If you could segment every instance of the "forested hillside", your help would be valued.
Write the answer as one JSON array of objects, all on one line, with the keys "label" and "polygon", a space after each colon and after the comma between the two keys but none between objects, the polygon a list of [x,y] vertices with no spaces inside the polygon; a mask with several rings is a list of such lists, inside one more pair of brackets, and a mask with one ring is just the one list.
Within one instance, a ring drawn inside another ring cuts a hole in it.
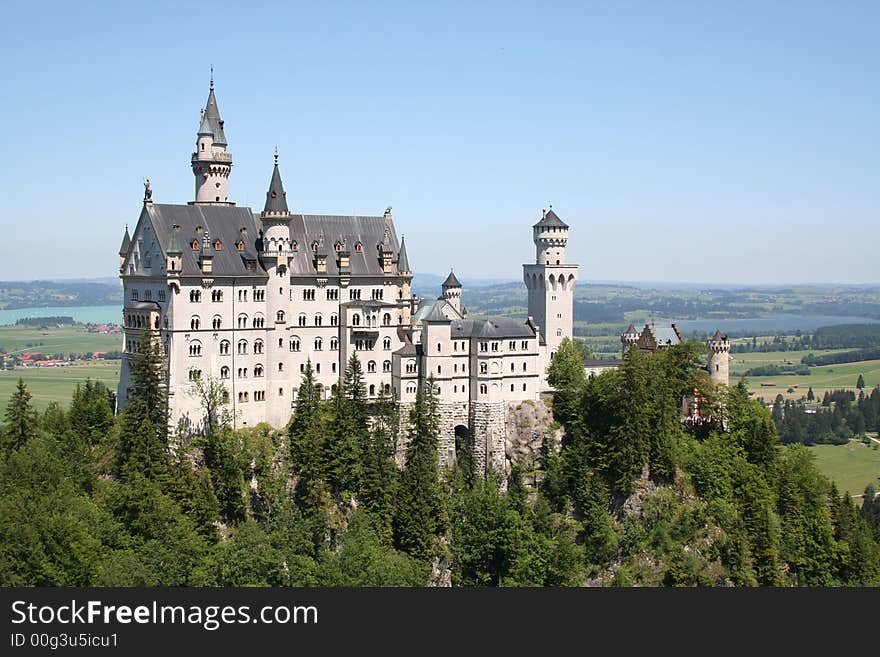
[{"label": "forested hillside", "polygon": [[[395,407],[388,399],[368,403],[358,360],[351,359],[336,398],[320,402],[310,370],[304,372],[291,424],[280,433],[263,426],[233,432],[218,381],[206,380],[193,384],[205,412],[205,435],[189,438],[169,432],[158,366],[161,356],[145,343],[133,362],[134,397],[120,417],[112,416],[112,393],[91,381],[78,387],[67,409],[54,405],[38,416],[31,408],[28,389],[20,384],[5,412],[0,473],[0,585],[90,586],[183,585],[356,586],[369,585],[558,586],[581,585],[880,585],[880,501],[868,490],[861,509],[819,474],[806,447],[781,445],[771,415],[740,388],[711,392],[699,365],[700,346],[686,344],[649,356],[630,351],[620,369],[586,381],[576,345],[565,343],[551,366],[555,415],[565,432],[561,446],[546,440],[538,472],[478,475],[468,445],[462,446],[456,467],[448,470],[438,465],[436,403],[428,385],[399,435]],[[693,425],[680,423],[680,396],[703,389],[715,421]],[[393,458],[399,442],[406,447],[403,469]]]}]

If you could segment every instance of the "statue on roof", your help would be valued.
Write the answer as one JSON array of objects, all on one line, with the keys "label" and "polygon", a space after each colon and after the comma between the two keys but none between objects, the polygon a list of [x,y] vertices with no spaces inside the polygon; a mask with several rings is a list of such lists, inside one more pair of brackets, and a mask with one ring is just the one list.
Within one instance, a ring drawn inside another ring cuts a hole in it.
[{"label": "statue on roof", "polygon": [[145,187],[144,196],[144,201],[152,201],[152,191],[150,179],[146,178],[144,181],[144,189]]}]

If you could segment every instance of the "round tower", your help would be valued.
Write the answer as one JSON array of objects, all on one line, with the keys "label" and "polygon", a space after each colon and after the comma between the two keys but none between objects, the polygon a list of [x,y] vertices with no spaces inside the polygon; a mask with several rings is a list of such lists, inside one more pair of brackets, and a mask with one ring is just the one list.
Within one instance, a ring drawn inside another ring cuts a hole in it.
[{"label": "round tower", "polygon": [[224,129],[224,122],[220,117],[212,77],[207,102],[202,114],[197,137],[196,149],[191,158],[192,171],[195,177],[195,204],[209,204],[232,205],[228,198],[228,181],[233,162],[232,154],[227,151],[227,144]]},{"label": "round tower", "polygon": [[564,338],[573,338],[573,294],[579,271],[579,265],[565,263],[565,255],[568,238],[568,227],[550,207],[549,211],[542,211],[542,219],[533,226],[533,240],[536,247],[536,263],[523,265],[524,280],[528,293],[528,313],[540,330],[543,341],[547,348],[547,358],[551,358]]},{"label": "round tower", "polygon": [[716,330],[715,334],[707,341],[708,359],[708,364],[707,368],[710,376],[710,382],[714,385],[729,385],[729,365],[730,343],[728,336]]},{"label": "round tower", "polygon": [[461,314],[461,306],[462,286],[452,271],[450,273],[442,285],[442,293],[441,298],[445,300],[454,308],[457,313]]},{"label": "round tower", "polygon": [[622,351],[625,354],[629,347],[637,344],[640,336],[639,332],[635,329],[634,324],[631,323],[624,333],[621,335]]}]

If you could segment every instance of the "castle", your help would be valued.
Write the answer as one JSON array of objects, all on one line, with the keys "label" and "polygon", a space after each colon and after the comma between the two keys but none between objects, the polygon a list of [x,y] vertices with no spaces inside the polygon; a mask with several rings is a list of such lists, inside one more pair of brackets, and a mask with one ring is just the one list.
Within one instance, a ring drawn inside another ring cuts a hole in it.
[{"label": "castle", "polygon": [[[518,321],[506,318],[470,320],[461,304],[462,286],[452,272],[444,282],[439,299],[418,299],[411,291],[412,272],[403,238],[398,238],[390,207],[378,216],[307,215],[290,210],[276,155],[263,210],[258,213],[229,201],[229,182],[233,164],[212,81],[190,161],[195,181],[195,200],[185,204],[157,204],[148,180],[138,222],[130,235],[127,226],[119,254],[120,277],[124,291],[123,346],[126,355],[135,351],[147,328],[153,328],[163,348],[171,424],[184,431],[198,431],[203,413],[193,383],[211,377],[224,385],[236,428],[265,422],[277,428],[285,427],[292,414],[301,377],[310,361],[322,399],[333,395],[350,356],[356,353],[362,364],[369,398],[391,395],[404,412],[415,402],[417,390],[433,378],[441,423],[440,452],[442,462],[451,463],[466,440],[470,442],[480,468],[505,466],[505,421],[511,407],[547,391],[546,368],[562,340],[573,336],[573,294],[580,267],[565,262],[569,228],[550,207],[532,227],[536,261],[522,266],[528,294],[528,318]],[[129,359],[123,358],[118,391],[119,411],[125,406],[131,382]]]}]

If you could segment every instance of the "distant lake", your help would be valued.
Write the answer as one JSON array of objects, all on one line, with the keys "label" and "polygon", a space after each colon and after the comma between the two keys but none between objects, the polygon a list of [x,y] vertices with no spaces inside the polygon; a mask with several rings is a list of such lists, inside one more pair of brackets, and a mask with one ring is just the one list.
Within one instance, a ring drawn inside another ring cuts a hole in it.
[{"label": "distant lake", "polygon": [[770,317],[756,318],[682,320],[674,323],[684,333],[695,331],[710,333],[718,330],[733,335],[747,333],[772,334],[776,332],[811,331],[819,327],[844,324],[880,324],[880,320],[859,317],[779,314]]},{"label": "distant lake", "polygon": [[85,323],[113,323],[120,324],[122,317],[122,307],[121,303],[117,305],[87,306],[74,307],[70,306],[53,306],[34,308],[26,308],[7,310],[0,310],[0,325],[13,325],[18,319],[34,317],[63,316],[73,317],[74,321]]}]

